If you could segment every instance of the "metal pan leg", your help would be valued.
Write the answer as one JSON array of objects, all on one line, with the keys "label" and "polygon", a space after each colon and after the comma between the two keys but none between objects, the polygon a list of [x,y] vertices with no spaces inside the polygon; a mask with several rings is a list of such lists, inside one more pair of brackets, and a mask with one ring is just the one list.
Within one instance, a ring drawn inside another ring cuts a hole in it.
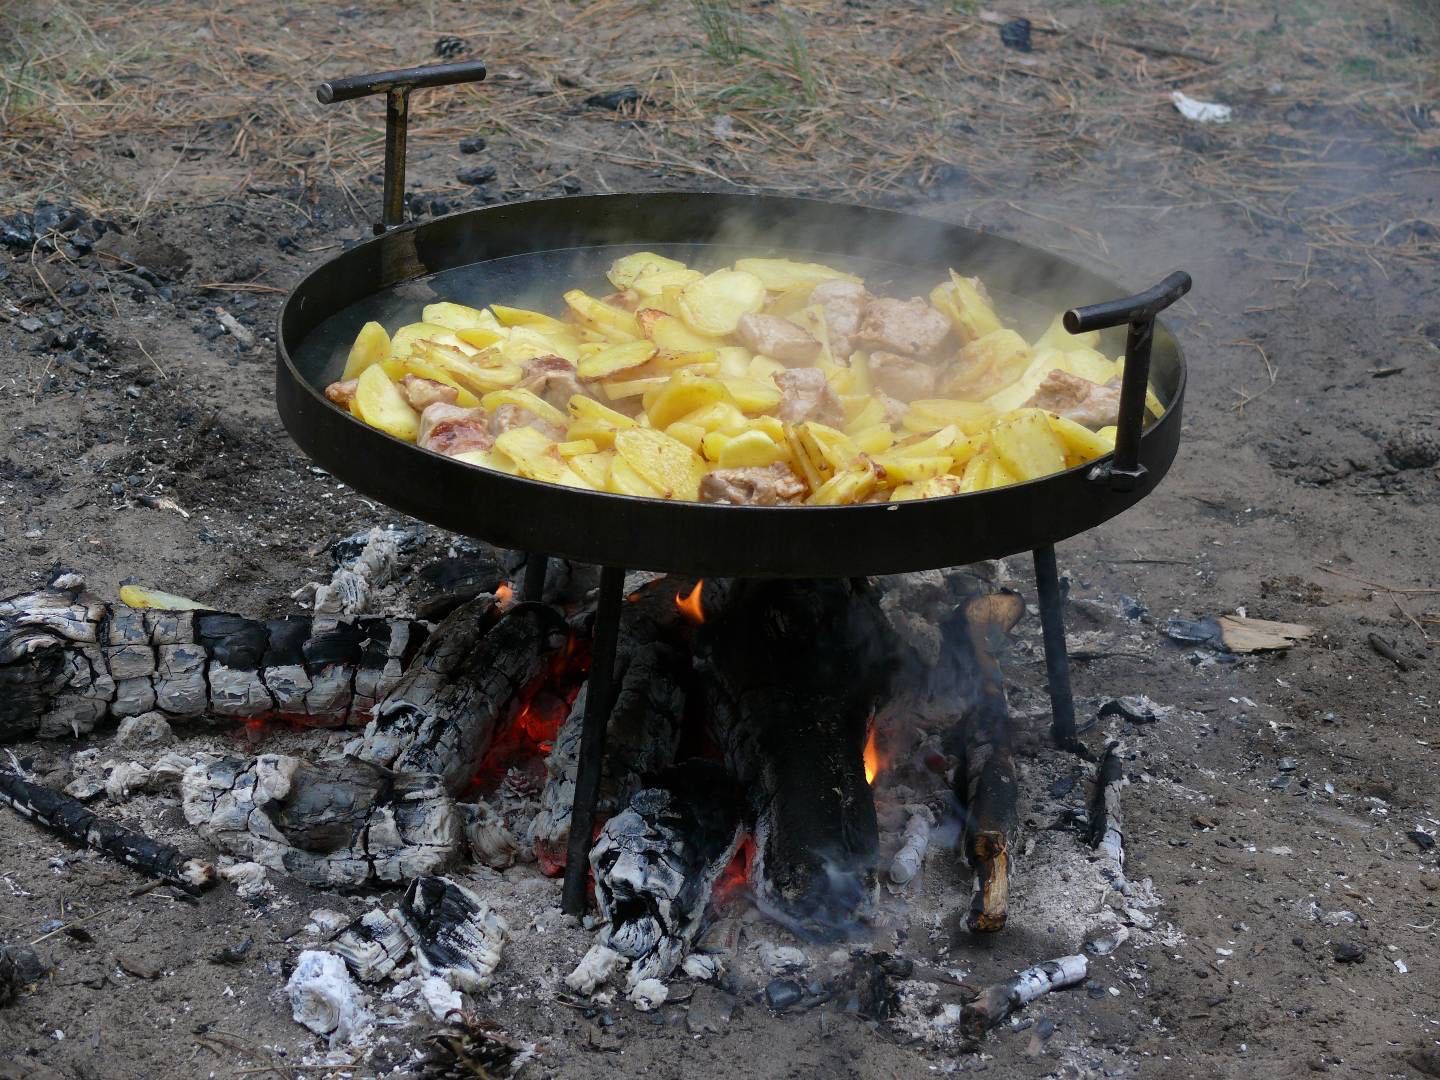
[{"label": "metal pan leg", "polygon": [[522,600],[529,602],[542,602],[549,557],[538,553],[528,553],[522,586]]},{"label": "metal pan leg", "polygon": [[572,809],[566,869],[562,897],[562,910],[567,914],[581,916],[585,910],[590,851],[601,778],[608,721],[613,700],[614,666],[621,613],[624,569],[606,566],[602,568],[594,630],[590,676],[587,684],[580,750]]},{"label": "metal pan leg", "polygon": [[1052,737],[1058,746],[1085,755],[1084,747],[1077,739],[1063,617],[1063,603],[1054,545],[1044,545],[1033,550],[1049,692],[1052,704]]}]

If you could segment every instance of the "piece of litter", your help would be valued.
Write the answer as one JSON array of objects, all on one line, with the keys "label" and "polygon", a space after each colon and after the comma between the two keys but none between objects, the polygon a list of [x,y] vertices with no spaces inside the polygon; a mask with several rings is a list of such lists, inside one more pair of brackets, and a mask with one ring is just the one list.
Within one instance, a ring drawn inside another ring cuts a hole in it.
[{"label": "piece of litter", "polygon": [[1223,104],[1205,102],[1192,98],[1180,91],[1174,91],[1171,95],[1171,99],[1178,111],[1189,120],[1201,123],[1221,123],[1231,120],[1232,111],[1231,107]]},{"label": "piece of litter", "polygon": [[1400,959],[1395,959],[1393,962],[1395,966],[1400,973],[1408,973],[1408,968],[1404,961]]}]

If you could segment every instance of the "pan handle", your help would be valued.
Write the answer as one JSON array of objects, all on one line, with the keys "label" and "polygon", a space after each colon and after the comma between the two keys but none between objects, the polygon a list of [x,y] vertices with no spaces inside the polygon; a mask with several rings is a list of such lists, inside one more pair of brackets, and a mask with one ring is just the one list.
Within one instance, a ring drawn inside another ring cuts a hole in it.
[{"label": "pan handle", "polygon": [[433,65],[392,70],[323,82],[318,85],[316,95],[320,103],[329,104],[381,93],[387,98],[383,209],[381,221],[373,227],[377,235],[403,224],[405,215],[404,196],[409,94],[416,89],[482,81],[486,76],[486,65],[479,60],[445,65]]},{"label": "pan handle", "polygon": [[1076,334],[1128,324],[1128,331],[1114,455],[1112,461],[1093,470],[1090,478],[1107,480],[1114,491],[1132,491],[1145,475],[1146,469],[1139,461],[1140,440],[1143,432],[1155,317],[1187,293],[1193,281],[1185,271],[1175,271],[1150,289],[1128,297],[1072,309],[1063,314],[1063,324],[1068,332]]}]

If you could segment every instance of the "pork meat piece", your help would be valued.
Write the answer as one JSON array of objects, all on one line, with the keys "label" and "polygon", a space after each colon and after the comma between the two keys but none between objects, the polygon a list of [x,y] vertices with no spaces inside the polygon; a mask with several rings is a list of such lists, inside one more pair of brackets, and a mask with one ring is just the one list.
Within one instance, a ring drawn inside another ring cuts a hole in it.
[{"label": "pork meat piece", "polygon": [[866,304],[857,337],[859,347],[919,357],[927,356],[934,352],[951,331],[950,322],[923,299],[917,297],[910,300],[886,299],[872,299]]},{"label": "pork meat piece", "polygon": [[739,321],[736,333],[742,343],[754,352],[771,358],[787,365],[808,363],[816,358],[821,348],[820,342],[802,327],[787,319],[778,316],[759,314],[746,314]]},{"label": "pork meat piece", "polygon": [[856,346],[856,339],[869,295],[862,284],[844,280],[830,280],[815,286],[810,295],[810,302],[821,306],[832,356],[842,362],[847,361]]},{"label": "pork meat piece", "polygon": [[869,368],[873,385],[880,391],[902,402],[908,402],[934,395],[938,374],[935,368],[924,362],[890,352],[876,351],[869,356]]},{"label": "pork meat piece", "polygon": [[1120,397],[1120,383],[1118,379],[1102,385],[1059,370],[1052,370],[1024,406],[1043,410],[1060,415],[1091,429],[1096,429],[1117,423]]},{"label": "pork meat piece", "polygon": [[770,466],[715,470],[706,474],[701,480],[699,496],[702,502],[736,505],[774,505],[796,501],[806,493],[804,484],[788,465],[781,461]]},{"label": "pork meat piece", "polygon": [[565,433],[550,423],[537,416],[529,410],[513,404],[504,404],[498,407],[490,419],[489,426],[490,433],[497,437],[512,429],[529,426],[554,441],[564,441]]},{"label": "pork meat piece", "polygon": [[530,391],[560,410],[565,410],[571,397],[584,392],[577,378],[575,365],[562,357],[554,355],[545,355],[525,361],[522,367],[522,379],[519,386]]},{"label": "pork meat piece", "polygon": [[488,417],[482,408],[464,408],[445,402],[435,402],[425,408],[421,414],[417,443],[423,448],[450,456],[472,450],[490,450],[496,439],[489,429]]},{"label": "pork meat piece", "polygon": [[422,412],[434,403],[455,404],[459,393],[456,388],[440,382],[411,374],[407,374],[400,382],[400,387],[406,399],[413,408]]},{"label": "pork meat piece", "polygon": [[330,383],[325,389],[325,396],[332,402],[342,407],[348,408],[349,404],[354,399],[358,385],[358,378]]},{"label": "pork meat piece", "polygon": [[783,397],[776,413],[782,421],[795,425],[811,420],[832,426],[840,426],[844,421],[843,407],[823,372],[815,368],[797,368],[775,373],[772,377],[776,385],[781,389]]}]

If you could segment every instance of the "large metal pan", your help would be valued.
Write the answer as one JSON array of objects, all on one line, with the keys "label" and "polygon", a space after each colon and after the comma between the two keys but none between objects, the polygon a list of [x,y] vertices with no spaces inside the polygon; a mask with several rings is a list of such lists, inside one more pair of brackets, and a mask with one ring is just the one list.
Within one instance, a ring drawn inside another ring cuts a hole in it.
[{"label": "large metal pan", "polygon": [[[277,402],[285,427],[301,448],[329,472],[369,497],[430,523],[507,547],[599,564],[701,575],[818,577],[898,573],[966,563],[1046,546],[1091,528],[1132,507],[1160,482],[1177,452],[1185,387],[1185,365],[1173,335],[1154,325],[1149,377],[1166,411],[1139,435],[1143,370],[1127,389],[1132,420],[1119,442],[1121,463],[1102,461],[1013,487],[936,499],[836,507],[742,507],[647,499],[575,490],[485,470],[407,444],[366,425],[324,399],[323,388],[339,376],[349,344],[364,321],[375,318],[389,326],[417,320],[422,305],[438,298],[477,304],[494,301],[553,310],[567,287],[607,290],[603,271],[619,254],[650,249],[705,269],[728,264],[740,255],[781,255],[848,266],[884,295],[922,295],[951,268],[982,277],[997,296],[1002,313],[1033,334],[1057,312],[1123,295],[1121,288],[1051,253],[946,222],[904,213],[788,197],[705,193],[640,193],[541,200],[467,211],[420,223],[376,227],[380,234],[325,262],[299,282],[282,309],[278,339]],[[1185,275],[1174,275],[1147,294],[1072,314],[1072,329],[1130,324],[1132,357],[1142,353],[1155,314],[1189,287]],[[393,120],[401,72],[322,86],[322,101],[389,89]],[[399,200],[387,189],[387,218],[399,219]],[[1105,345],[1112,355],[1125,347],[1117,336]]]}]

